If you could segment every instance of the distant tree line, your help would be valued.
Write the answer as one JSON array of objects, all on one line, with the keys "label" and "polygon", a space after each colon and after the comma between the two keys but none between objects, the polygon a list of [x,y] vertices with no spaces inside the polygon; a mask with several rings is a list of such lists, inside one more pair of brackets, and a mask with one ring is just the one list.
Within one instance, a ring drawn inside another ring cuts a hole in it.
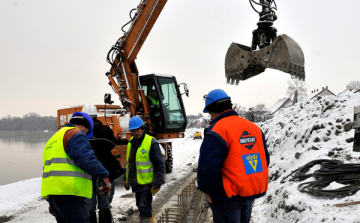
[{"label": "distant tree line", "polygon": [[[234,104],[234,109],[239,115],[239,116],[252,121],[255,122],[260,122],[264,121],[265,114],[268,113],[269,113],[269,109],[266,107],[264,103],[261,103],[257,104],[253,107],[249,107],[248,109],[244,106],[242,106],[237,103]],[[253,117],[250,116],[254,115],[253,116]]]},{"label": "distant tree line", "polygon": [[205,116],[201,115],[203,114],[199,112],[198,115],[188,115],[186,116],[187,122],[187,128],[193,128],[197,127],[197,120]]},{"label": "distant tree line", "polygon": [[21,117],[13,117],[9,115],[4,117],[0,119],[0,131],[16,131],[20,130],[31,131],[44,131],[42,130],[56,131],[57,129],[56,117],[50,116],[46,116],[42,117],[38,114],[37,113],[29,112],[29,113],[20,118]]},{"label": "distant tree line", "polygon": [[[256,123],[265,121],[265,119],[270,113],[269,109],[265,105],[264,103],[260,103],[255,105],[248,108],[239,104],[240,103],[234,103],[233,108],[239,115],[244,118],[252,121]],[[287,82],[288,84],[288,88],[286,94],[286,96],[292,100],[295,104],[299,100],[307,98],[307,92],[306,83],[297,79],[293,79]],[[203,117],[202,113],[198,113],[198,115],[187,115],[187,127],[189,128],[197,126],[197,120]],[[360,81],[354,80],[355,81],[350,81],[346,87],[347,90],[351,90],[355,91],[360,89]]]},{"label": "distant tree line", "polygon": [[[234,103],[233,108],[238,114],[239,116],[252,121],[253,122],[261,122],[265,121],[265,115],[269,113],[269,109],[266,107],[264,103],[260,103],[248,108],[237,103]],[[204,113],[199,112],[198,115],[188,115],[186,116],[187,120],[187,127],[190,128],[197,127],[197,121],[201,118],[205,118],[203,114]],[[206,120],[209,121],[211,120]]]}]

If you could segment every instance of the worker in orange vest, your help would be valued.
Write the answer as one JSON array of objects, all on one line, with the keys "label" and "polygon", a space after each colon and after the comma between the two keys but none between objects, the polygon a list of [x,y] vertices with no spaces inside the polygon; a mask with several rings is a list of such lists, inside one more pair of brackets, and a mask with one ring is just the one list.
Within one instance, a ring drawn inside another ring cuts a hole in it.
[{"label": "worker in orange vest", "polygon": [[257,198],[264,196],[267,191],[268,185],[268,167],[270,159],[266,144],[265,137],[261,129],[255,124],[239,116],[237,112],[232,109],[231,98],[222,89],[215,89],[205,96],[205,107],[203,112],[211,114],[211,120],[210,125],[206,132],[201,146],[198,167],[198,188],[205,193],[206,198],[213,213],[213,219],[215,223],[222,222],[229,222],[246,223],[250,221],[253,201]]}]

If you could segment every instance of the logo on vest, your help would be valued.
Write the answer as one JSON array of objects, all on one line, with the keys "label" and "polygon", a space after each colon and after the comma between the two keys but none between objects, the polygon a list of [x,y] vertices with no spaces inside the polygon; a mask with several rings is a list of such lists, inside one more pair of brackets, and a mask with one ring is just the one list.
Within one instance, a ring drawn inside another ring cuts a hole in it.
[{"label": "logo on vest", "polygon": [[246,131],[244,131],[240,138],[240,140],[239,140],[241,145],[245,146],[247,149],[251,150],[254,145],[256,141],[256,138]]},{"label": "logo on vest", "polygon": [[143,148],[140,152],[143,154],[145,154],[147,151],[144,149]]},{"label": "logo on vest", "polygon": [[246,173],[247,174],[251,174],[256,173],[263,172],[262,164],[259,153],[254,153],[252,154],[247,154],[242,156],[243,161]]},{"label": "logo on vest", "polygon": [[57,143],[57,140],[53,141],[49,143],[47,143],[47,146],[46,144],[45,150],[50,149],[52,148],[54,143]]}]

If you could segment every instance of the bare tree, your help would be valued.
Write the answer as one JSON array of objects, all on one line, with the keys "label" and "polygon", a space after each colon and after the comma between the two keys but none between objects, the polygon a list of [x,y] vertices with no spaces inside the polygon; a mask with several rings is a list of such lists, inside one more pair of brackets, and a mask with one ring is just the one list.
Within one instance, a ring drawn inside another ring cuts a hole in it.
[{"label": "bare tree", "polygon": [[346,89],[351,90],[356,90],[360,89],[360,82],[356,80],[355,81],[351,81],[346,87]]},{"label": "bare tree", "polygon": [[264,114],[268,111],[268,110],[265,105],[264,103],[259,103],[261,104],[257,104],[254,108],[255,116],[255,122],[258,122],[263,121]]},{"label": "bare tree", "polygon": [[234,109],[239,115],[240,116],[244,118],[246,115],[246,107],[242,106],[237,103],[235,103],[233,107]]},{"label": "bare tree", "polygon": [[286,95],[290,98],[293,98],[295,94],[296,90],[297,92],[297,98],[299,99],[307,97],[307,92],[306,83],[303,81],[297,79],[293,79],[287,82],[288,86],[288,87]]}]

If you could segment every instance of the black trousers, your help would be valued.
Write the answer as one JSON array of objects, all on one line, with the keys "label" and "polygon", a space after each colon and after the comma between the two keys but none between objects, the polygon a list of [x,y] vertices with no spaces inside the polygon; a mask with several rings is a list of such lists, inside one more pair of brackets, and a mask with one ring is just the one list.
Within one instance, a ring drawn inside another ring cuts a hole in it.
[{"label": "black trousers", "polygon": [[136,202],[136,206],[138,207],[140,214],[139,216],[142,218],[151,218],[152,216],[152,205],[153,197],[151,191],[152,190],[143,190],[145,191],[140,191],[135,193]]}]

